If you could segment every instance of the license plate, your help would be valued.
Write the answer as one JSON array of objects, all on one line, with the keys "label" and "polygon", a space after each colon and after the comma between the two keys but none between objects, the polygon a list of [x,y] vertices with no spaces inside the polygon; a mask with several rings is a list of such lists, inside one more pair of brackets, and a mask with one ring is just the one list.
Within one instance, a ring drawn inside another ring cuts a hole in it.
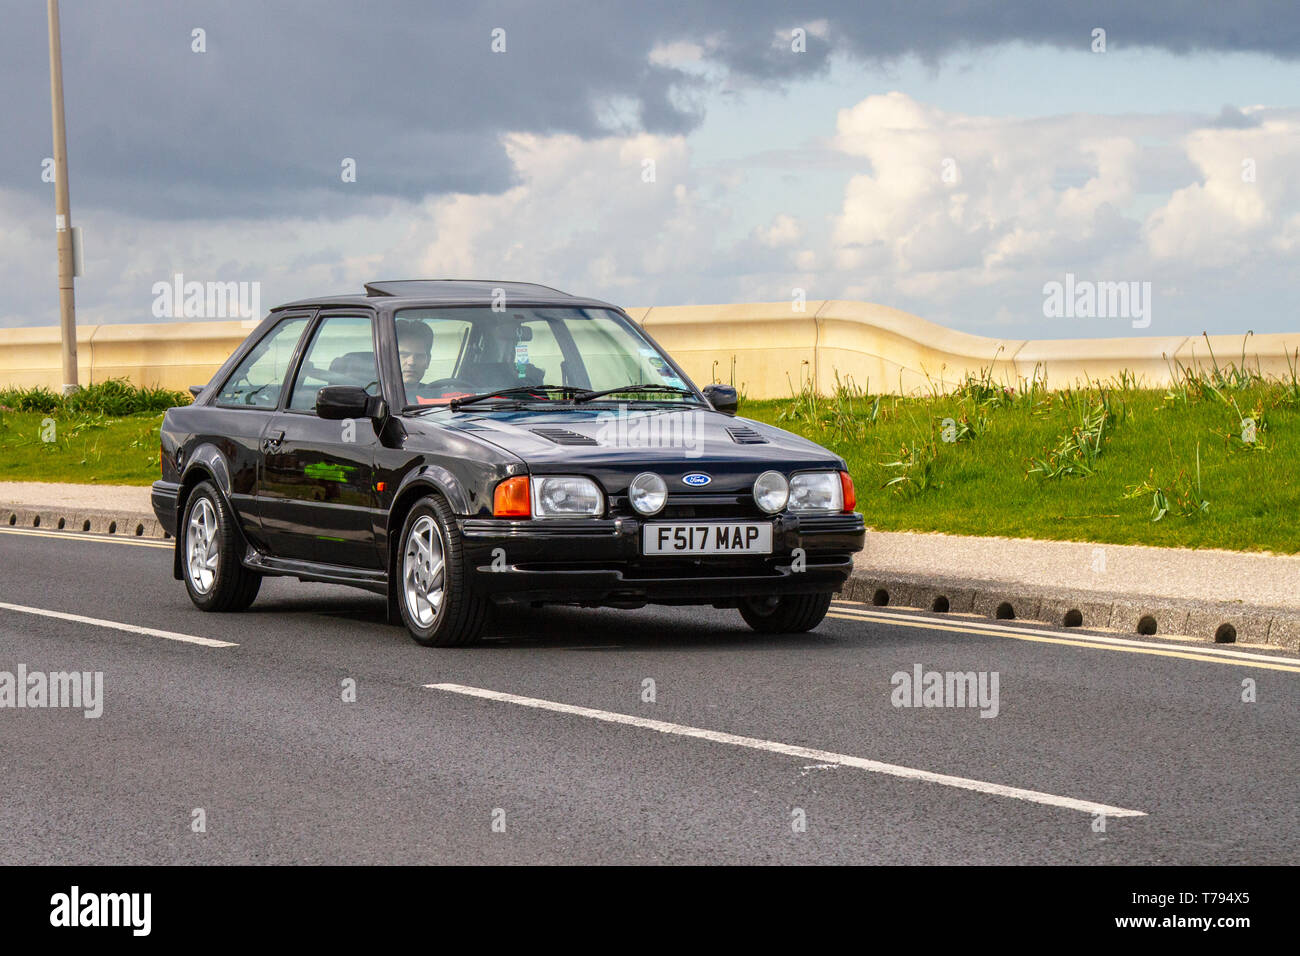
[{"label": "license plate", "polygon": [[648,524],[643,527],[643,554],[651,555],[772,554],[772,524],[756,522],[738,522],[734,523],[714,523]]}]

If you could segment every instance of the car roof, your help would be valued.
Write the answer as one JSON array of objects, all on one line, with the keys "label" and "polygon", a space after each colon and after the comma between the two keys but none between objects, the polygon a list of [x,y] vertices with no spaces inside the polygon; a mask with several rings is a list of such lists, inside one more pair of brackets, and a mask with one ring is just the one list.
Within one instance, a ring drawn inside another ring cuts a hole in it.
[{"label": "car roof", "polygon": [[309,306],[373,306],[381,302],[387,306],[409,308],[425,306],[465,306],[492,305],[499,289],[513,304],[582,307],[619,308],[601,300],[574,296],[551,287],[533,283],[513,281],[449,279],[379,280],[365,284],[366,294],[319,297],[298,300],[275,307],[272,311]]}]

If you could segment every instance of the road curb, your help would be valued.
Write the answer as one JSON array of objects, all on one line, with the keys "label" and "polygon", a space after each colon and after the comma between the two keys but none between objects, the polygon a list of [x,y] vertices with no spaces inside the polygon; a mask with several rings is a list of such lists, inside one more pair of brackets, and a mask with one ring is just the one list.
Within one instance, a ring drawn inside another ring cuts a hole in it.
[{"label": "road curb", "polygon": [[170,538],[154,515],[137,512],[76,508],[70,509],[20,507],[0,504],[0,527],[4,527],[97,534],[110,534],[126,537],[166,540]]},{"label": "road curb", "polygon": [[913,575],[875,570],[855,571],[840,593],[842,598],[876,606],[907,607],[934,613],[972,614],[993,619],[1029,620],[1064,627],[1112,630],[1120,633],[1183,637],[1213,643],[1252,643],[1300,650],[1300,611],[1245,605],[1076,589],[1051,588],[955,576]]}]

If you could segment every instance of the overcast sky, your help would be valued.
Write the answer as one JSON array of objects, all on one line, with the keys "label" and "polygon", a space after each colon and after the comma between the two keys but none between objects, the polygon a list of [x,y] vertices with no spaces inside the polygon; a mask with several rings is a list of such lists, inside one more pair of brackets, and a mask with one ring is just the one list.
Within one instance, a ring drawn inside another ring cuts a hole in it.
[{"label": "overcast sky", "polygon": [[[62,0],[62,21],[73,221],[85,234],[86,275],[77,281],[79,323],[152,321],[153,285],[181,272],[188,281],[259,282],[263,307],[307,295],[357,291],[370,278],[465,277],[535,281],[633,306],[770,300],[846,298],[881,302],[966,331],[1011,338],[1300,330],[1300,5],[1289,3],[1104,2],[1055,4],[1032,0],[862,2],[498,3]],[[51,143],[45,3],[4,0],[0,62],[0,326],[57,323],[53,186],[41,177]],[[1151,283],[1150,325],[1139,330],[1125,317],[1047,318],[1044,287],[1070,273],[1079,281]]]}]

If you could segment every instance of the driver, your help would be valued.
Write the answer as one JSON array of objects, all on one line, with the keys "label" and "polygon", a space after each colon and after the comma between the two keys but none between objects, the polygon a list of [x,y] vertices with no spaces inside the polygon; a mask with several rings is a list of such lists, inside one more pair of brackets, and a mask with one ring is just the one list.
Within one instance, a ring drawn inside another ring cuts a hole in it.
[{"label": "driver", "polygon": [[483,389],[513,387],[542,384],[544,371],[529,362],[527,342],[532,338],[531,331],[517,321],[501,320],[480,325],[478,342],[472,359],[467,362],[464,375]]},{"label": "driver", "polygon": [[403,381],[409,400],[413,399],[430,364],[433,341],[433,330],[423,322],[411,320],[399,320],[395,323]]}]

